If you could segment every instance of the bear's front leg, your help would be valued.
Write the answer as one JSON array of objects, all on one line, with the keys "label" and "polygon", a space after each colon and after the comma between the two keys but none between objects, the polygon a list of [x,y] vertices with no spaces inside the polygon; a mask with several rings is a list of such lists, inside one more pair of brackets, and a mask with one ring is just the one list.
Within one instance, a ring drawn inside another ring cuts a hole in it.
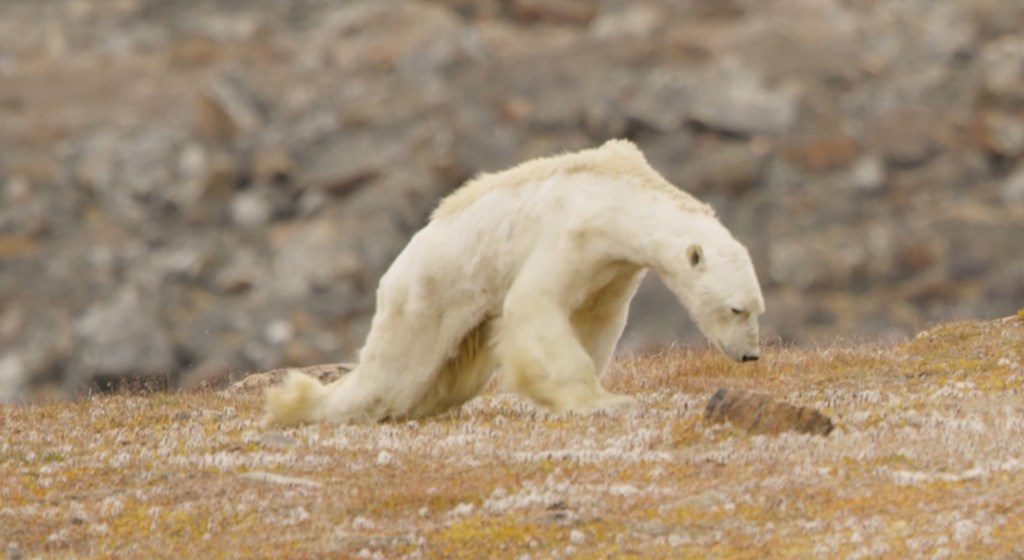
[{"label": "bear's front leg", "polygon": [[[577,338],[570,320],[570,312],[557,297],[549,285],[537,286],[531,281],[537,277],[524,270],[511,289],[505,301],[498,343],[498,350],[507,384],[510,388],[555,412],[579,412],[584,413],[630,407],[636,400],[630,397],[612,394],[599,385],[597,368],[590,355]],[[548,268],[542,277],[550,280],[552,270]]]}]

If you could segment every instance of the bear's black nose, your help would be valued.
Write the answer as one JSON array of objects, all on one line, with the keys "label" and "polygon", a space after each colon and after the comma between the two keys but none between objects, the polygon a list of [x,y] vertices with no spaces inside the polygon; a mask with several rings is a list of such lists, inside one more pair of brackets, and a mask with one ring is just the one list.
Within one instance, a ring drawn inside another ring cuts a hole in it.
[{"label": "bear's black nose", "polygon": [[742,356],[742,362],[755,361],[759,359],[759,355],[746,355]]}]

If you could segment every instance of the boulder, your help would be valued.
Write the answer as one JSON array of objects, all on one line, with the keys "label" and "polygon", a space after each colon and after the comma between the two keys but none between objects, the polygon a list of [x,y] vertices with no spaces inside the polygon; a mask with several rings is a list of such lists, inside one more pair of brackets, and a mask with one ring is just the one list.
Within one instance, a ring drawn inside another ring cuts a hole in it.
[{"label": "boulder", "polygon": [[707,73],[698,80],[700,87],[694,89],[690,115],[693,120],[709,128],[732,134],[746,135],[765,134],[780,134],[788,131],[795,125],[798,114],[798,96],[796,90],[773,89],[765,85],[759,75],[751,69],[733,61],[728,61]]},{"label": "boulder", "polygon": [[729,422],[734,426],[750,434],[776,434],[789,431],[818,435],[828,435],[834,429],[830,418],[811,408],[796,406],[774,400],[766,395],[740,390],[722,388],[715,392],[709,400],[704,413],[705,420],[712,423]]},{"label": "boulder", "polygon": [[153,376],[166,376],[172,373],[178,364],[169,338],[159,320],[155,303],[132,288],[126,288],[107,300],[93,305],[76,321],[75,328],[78,339],[77,357],[83,378],[143,378]]}]

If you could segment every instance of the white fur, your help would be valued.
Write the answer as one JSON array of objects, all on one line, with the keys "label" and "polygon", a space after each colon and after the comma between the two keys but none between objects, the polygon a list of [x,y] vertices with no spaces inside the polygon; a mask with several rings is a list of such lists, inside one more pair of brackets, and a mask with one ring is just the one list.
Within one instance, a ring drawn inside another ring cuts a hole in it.
[{"label": "white fur", "polygon": [[377,293],[377,311],[356,369],[321,391],[294,374],[282,387],[268,390],[268,415],[273,422],[289,424],[313,421],[352,422],[415,418],[440,412],[476,396],[500,363],[508,386],[551,410],[582,412],[627,406],[632,399],[605,391],[598,381],[625,326],[629,303],[647,269],[653,269],[677,296],[715,346],[734,359],[757,356],[758,318],[765,306],[748,253],[703,205],[681,191],[668,191],[652,177],[664,182],[632,144],[617,140],[597,149],[533,162],[470,183],[443,203],[430,223],[417,233],[382,278]]}]

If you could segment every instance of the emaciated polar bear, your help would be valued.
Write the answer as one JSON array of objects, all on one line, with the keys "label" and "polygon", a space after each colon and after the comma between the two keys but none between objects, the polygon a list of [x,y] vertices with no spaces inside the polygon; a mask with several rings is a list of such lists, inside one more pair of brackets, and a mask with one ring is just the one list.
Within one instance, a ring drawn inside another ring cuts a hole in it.
[{"label": "emaciated polar bear", "polygon": [[356,369],[328,386],[294,371],[281,386],[267,390],[268,420],[284,425],[321,421],[362,422],[419,418],[456,407],[478,394],[499,365],[510,388],[555,412],[587,412],[628,406],[634,399],[606,391],[599,382],[625,325],[629,303],[647,269],[653,269],[689,311],[712,344],[733,359],[746,361],[758,358],[758,317],[764,310],[763,298],[748,253],[717,220],[712,209],[674,186],[652,169],[634,143],[616,139],[594,149],[530,161],[503,172],[480,176],[442,201],[428,224],[413,237],[382,278],[377,293],[377,309]]}]

